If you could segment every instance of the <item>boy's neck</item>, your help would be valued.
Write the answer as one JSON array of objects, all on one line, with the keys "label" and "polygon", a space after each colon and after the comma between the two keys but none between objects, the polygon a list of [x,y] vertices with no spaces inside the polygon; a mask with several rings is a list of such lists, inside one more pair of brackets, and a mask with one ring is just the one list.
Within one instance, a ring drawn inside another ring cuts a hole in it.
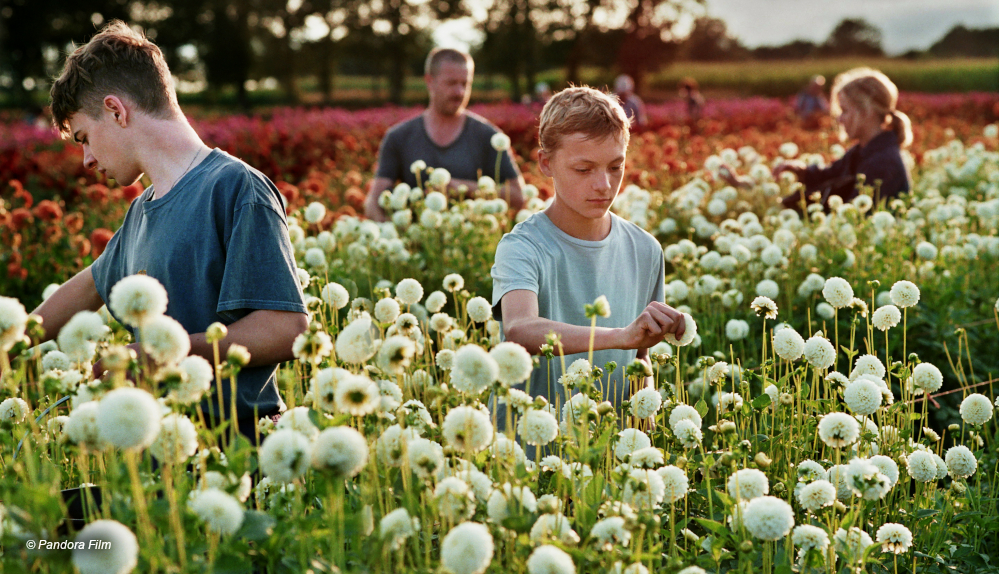
[{"label": "boy's neck", "polygon": [[149,138],[145,138],[137,146],[137,152],[143,172],[149,177],[155,190],[154,199],[158,199],[170,192],[180,180],[211,152],[195,131],[185,119],[162,119],[147,118]]},{"label": "boy's neck", "polygon": [[611,231],[612,221],[610,211],[597,220],[583,217],[559,202],[557,198],[544,212],[549,219],[554,225],[567,234],[575,238],[587,241],[599,241],[605,239]]}]

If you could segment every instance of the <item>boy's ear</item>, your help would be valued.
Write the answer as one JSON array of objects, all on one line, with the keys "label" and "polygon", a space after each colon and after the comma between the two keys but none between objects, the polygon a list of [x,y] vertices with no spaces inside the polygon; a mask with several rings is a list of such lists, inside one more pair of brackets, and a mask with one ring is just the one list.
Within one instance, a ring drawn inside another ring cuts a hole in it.
[{"label": "boy's ear", "polygon": [[548,152],[542,149],[543,150],[539,150],[538,159],[538,163],[540,171],[547,177],[552,177],[552,171],[550,163],[551,161],[551,153]]},{"label": "boy's ear", "polygon": [[119,97],[114,95],[106,95],[103,100],[105,111],[114,114],[115,122],[122,127],[126,127],[129,119],[129,109]]}]

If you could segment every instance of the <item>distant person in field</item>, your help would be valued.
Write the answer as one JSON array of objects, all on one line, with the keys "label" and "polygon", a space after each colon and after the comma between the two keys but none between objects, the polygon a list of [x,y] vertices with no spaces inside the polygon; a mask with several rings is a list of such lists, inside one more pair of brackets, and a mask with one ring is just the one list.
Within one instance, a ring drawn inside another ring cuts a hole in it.
[{"label": "distant person in field", "polygon": [[615,79],[615,86],[614,90],[619,99],[627,117],[631,119],[631,127],[645,127],[648,123],[648,119],[644,101],[634,92],[634,81],[632,77],[623,73]]},{"label": "distant person in field", "polygon": [[825,96],[824,89],[826,81],[824,77],[820,75],[812,76],[812,78],[808,84],[795,98],[794,109],[796,113],[805,123],[809,127],[818,127],[819,123],[819,118],[829,112],[829,103]]},{"label": "distant person in field", "polygon": [[543,81],[536,83],[534,91],[534,101],[535,101],[543,105],[552,97],[552,91],[548,83]]},{"label": "distant person in field", "polygon": [[[809,166],[799,160],[780,161],[772,172],[775,178],[786,172],[794,173],[805,188],[780,200],[785,207],[800,210],[802,203],[813,202],[813,196],[818,192],[818,201],[827,207],[830,196],[839,196],[844,201],[850,201],[858,195],[859,176],[863,176],[863,184],[874,188],[873,201],[891,199],[911,189],[911,178],[900,151],[911,144],[912,136],[910,121],[906,114],[896,109],[898,90],[894,83],[882,72],[864,67],[845,72],[836,77],[832,90],[831,112],[840,124],[840,140],[856,142],[842,157],[827,167]],[[723,177],[733,185],[751,188],[752,182],[749,178],[736,175],[727,165],[722,171]]]},{"label": "distant person in field", "polygon": [[[609,211],[624,181],[630,122],[616,97],[588,87],[570,87],[552,96],[542,111],[539,128],[539,169],[554,182],[555,197],[550,206],[515,226],[498,244],[492,269],[494,314],[501,319],[504,337],[538,355],[550,331],[560,335],[565,366],[587,356],[591,341],[591,323],[583,308],[603,294],[610,303],[610,317],[599,317],[593,339],[593,366],[601,367],[613,360],[618,367],[601,378],[604,397],[618,405],[632,395],[623,372],[635,358],[647,360],[649,349],[663,340],[669,332],[681,338],[686,324],[683,315],[664,303],[664,257],[660,243],[646,231]],[[551,404],[563,404],[566,398],[563,386],[557,382],[562,373],[563,361],[556,357],[534,370],[525,390],[533,396],[545,396]]]},{"label": "distant person in field", "polygon": [[680,94],[685,103],[688,121],[693,126],[701,118],[705,101],[699,90],[699,84],[693,77],[687,77],[682,80],[680,84]]},{"label": "distant person in field", "polygon": [[[296,273],[296,264],[289,238],[284,198],[264,174],[217,148],[207,148],[179,108],[167,63],[158,47],[121,21],[113,21],[67,58],[64,69],[51,87],[51,109],[56,128],[82,146],[84,166],[128,186],[145,174],[152,183],[131,203],[122,224],[95,262],[69,280],[33,311],[44,319],[45,339],[52,339],[78,311],[95,311],[108,301],[112,288],[124,277],[142,273],[161,282],[168,295],[166,315],[178,321],[190,335],[190,353],[212,361],[214,347],[206,341],[206,329],[216,321],[228,326],[228,335],[218,343],[222,358],[233,343],[247,347],[252,358],[238,375],[235,416],[241,432],[252,439],[258,417],[276,416],[284,407],[276,383],[277,364],[293,358],[292,341],[308,327],[308,316]],[[202,404],[209,419],[230,418],[230,380],[218,381],[225,410],[219,414],[217,397],[206,398]],[[94,369],[96,377],[103,373],[99,362]],[[129,346],[142,356],[138,343]]]},{"label": "distant person in field", "polygon": [[[519,210],[524,204],[521,188],[525,184],[509,149],[499,152],[491,145],[491,137],[501,131],[486,119],[466,109],[471,95],[474,62],[468,54],[450,48],[435,48],[428,56],[425,63],[425,79],[430,103],[422,114],[390,128],[381,142],[376,175],[370,186],[365,205],[365,215],[377,221],[386,221],[386,214],[378,203],[382,192],[390,190],[400,181],[416,188],[418,180],[411,166],[419,159],[429,167],[446,169],[452,175],[447,191],[457,195],[463,186],[470,195],[478,193],[478,181],[481,176],[495,177],[497,154],[502,154],[497,184],[497,195],[506,200],[512,209]],[[425,184],[427,175],[424,171],[419,181]]]}]

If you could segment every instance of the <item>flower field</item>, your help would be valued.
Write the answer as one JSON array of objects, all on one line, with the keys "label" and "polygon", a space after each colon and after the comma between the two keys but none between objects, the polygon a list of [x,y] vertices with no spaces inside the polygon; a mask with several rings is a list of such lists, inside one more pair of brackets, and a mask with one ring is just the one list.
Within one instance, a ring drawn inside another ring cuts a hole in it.
[{"label": "flower field", "polygon": [[[0,541],[4,571],[105,573],[135,571],[663,573],[738,572],[999,572],[999,431],[994,416],[999,358],[999,95],[904,95],[899,106],[913,118],[912,194],[873,206],[874,189],[827,212],[779,210],[774,200],[799,185],[791,177],[772,178],[770,168],[779,156],[826,164],[842,153],[829,124],[808,132],[790,117],[785,102],[764,99],[716,101],[698,125],[686,126],[679,106],[651,106],[652,127],[632,137],[625,188],[613,209],[660,239],[667,262],[666,301],[688,315],[688,333],[651,349],[651,364],[620,365],[633,385],[630,400],[618,408],[603,400],[600,381],[614,366],[572,362],[558,381],[571,397],[565,404],[527,395],[517,387],[535,370],[561,360],[555,338],[536,359],[501,337],[491,314],[489,271],[497,241],[517,222],[542,209],[552,190],[533,164],[537,110],[507,105],[477,109],[509,134],[528,183],[526,209],[515,214],[491,196],[457,203],[440,193],[448,174],[430,169],[425,189],[398,187],[381,198],[392,220],[380,225],[358,216],[383,130],[413,110],[276,110],[269,118],[201,117],[193,123],[204,138],[266,171],[289,200],[290,232],[313,325],[295,341],[296,361],[282,366],[278,379],[289,412],[258,423],[259,448],[227,426],[207,425],[204,403],[215,383],[230,385],[248,359],[238,347],[213,362],[188,355],[185,333],[163,315],[166,295],[155,281],[139,276],[124,279],[108,304],[137,331],[157,365],[140,364],[123,347],[132,337],[106,314],[81,313],[49,344],[31,346],[41,328],[27,314],[51,283],[60,283],[99,254],[139,187],[112,188],[81,168],[79,150],[44,131],[13,123],[0,125],[0,180],[6,182],[1,213],[0,349],[14,352],[0,389]],[[716,173],[724,161],[754,179],[752,190],[725,187]],[[85,513],[70,523],[62,490],[81,488]],[[600,301],[587,309],[597,327],[615,303]],[[101,358],[112,375],[91,382],[91,364]],[[112,541],[110,550],[73,550],[92,541]],[[489,397],[508,405],[499,421]]]}]

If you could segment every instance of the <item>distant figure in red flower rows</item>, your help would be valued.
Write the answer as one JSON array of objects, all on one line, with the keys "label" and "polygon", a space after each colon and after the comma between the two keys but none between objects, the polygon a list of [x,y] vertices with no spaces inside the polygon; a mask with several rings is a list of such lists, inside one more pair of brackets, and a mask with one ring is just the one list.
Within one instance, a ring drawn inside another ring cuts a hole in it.
[{"label": "distant figure in red flower rows", "polygon": [[829,111],[829,103],[824,94],[824,88],[826,81],[824,77],[820,75],[815,75],[810,81],[806,87],[796,95],[794,106],[795,111],[798,115],[805,123],[807,127],[815,128],[819,125],[818,118],[825,114]]},{"label": "distant figure in red flower rows", "polygon": [[634,91],[634,81],[632,77],[626,74],[621,74],[615,80],[615,85],[614,90],[619,99],[627,117],[631,120],[631,127],[644,127],[648,124],[648,120],[645,103]]},{"label": "distant figure in red flower rows", "polygon": [[[68,57],[63,72],[51,87],[52,115],[60,131],[82,145],[84,165],[128,186],[145,174],[153,183],[132,201],[123,223],[95,262],[65,283],[33,312],[41,317],[49,340],[79,311],[95,311],[108,301],[111,288],[126,275],[145,274],[158,280],[166,289],[168,300],[166,314],[179,322],[190,335],[190,353],[211,359],[213,346],[206,342],[205,330],[215,321],[228,325],[228,335],[219,344],[223,357],[232,343],[247,347],[252,357],[237,379],[236,416],[241,431],[252,438],[257,417],[272,416],[284,408],[275,381],[277,363],[293,358],[292,342],[309,324],[296,272],[296,264],[289,238],[284,199],[269,179],[254,168],[220,150],[207,147],[187,121],[178,104],[166,62],[159,48],[121,21],[114,21]],[[212,408],[220,403],[214,399],[204,401],[214,418],[232,416]],[[230,406],[230,382],[221,381],[223,405]]]},{"label": "distant figure in red flower rows", "polygon": [[[376,176],[370,186],[365,206],[365,216],[378,221],[386,221],[386,214],[378,202],[382,194],[400,182],[416,188],[418,181],[412,166],[420,160],[428,167],[445,169],[452,175],[447,189],[454,193],[464,186],[471,195],[477,193],[479,176],[500,177],[495,183],[498,197],[505,199],[512,209],[519,210],[524,202],[521,192],[524,182],[509,149],[496,149],[490,139],[501,131],[486,119],[467,110],[475,64],[469,54],[448,48],[436,48],[429,53],[425,65],[425,80],[429,97],[429,105],[423,113],[389,129],[380,146]],[[497,154],[501,154],[499,174],[496,174]],[[422,172],[419,183],[426,183],[426,173]]]}]

